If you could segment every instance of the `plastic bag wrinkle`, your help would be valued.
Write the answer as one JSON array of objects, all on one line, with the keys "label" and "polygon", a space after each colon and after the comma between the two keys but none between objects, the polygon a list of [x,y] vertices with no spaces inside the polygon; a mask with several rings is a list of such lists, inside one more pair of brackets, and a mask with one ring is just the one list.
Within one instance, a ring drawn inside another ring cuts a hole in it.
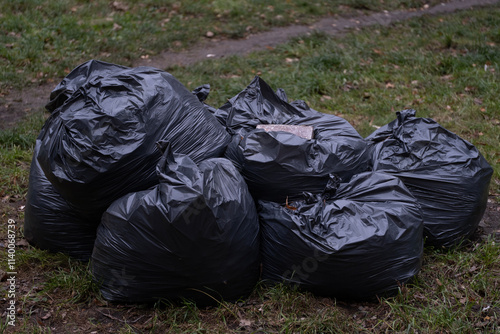
[{"label": "plastic bag wrinkle", "polygon": [[486,208],[489,185],[493,170],[480,153],[472,144],[444,128],[432,119],[416,117],[416,110],[405,110],[398,112],[395,120],[375,131],[365,139],[369,142],[373,170],[390,173],[400,178],[421,204],[424,217],[424,234],[429,245],[451,247],[470,237],[477,228]]},{"label": "plastic bag wrinkle", "polygon": [[323,194],[315,195],[309,194],[306,200],[295,201],[291,204],[297,210],[291,210],[279,204],[266,201],[259,201],[259,212],[262,231],[263,279],[297,285],[302,288],[318,294],[350,299],[367,299],[397,290],[400,284],[408,281],[419,272],[423,253],[423,224],[420,208],[415,199],[399,179],[384,173],[363,173],[353,177],[349,183],[332,182],[334,187]]},{"label": "plastic bag wrinkle", "polygon": [[54,186],[74,207],[90,212],[95,219],[100,220],[100,216],[114,200],[130,192],[149,188],[157,183],[155,167],[161,157],[161,151],[155,147],[158,140],[169,140],[175,152],[187,154],[196,162],[222,155],[230,139],[226,131],[200,101],[169,73],[149,67],[130,68],[97,61],[90,61],[73,70],[55,89],[48,109],[54,109],[38,137],[42,144],[37,158],[45,174]]},{"label": "plastic bag wrinkle", "polygon": [[[92,258],[92,269],[94,280],[100,284],[103,295],[108,300],[126,302],[153,302],[160,299],[179,300],[183,298],[190,299],[201,305],[214,303],[207,293],[216,299],[235,300],[250,293],[259,276],[259,225],[255,205],[241,176],[228,160],[220,158],[207,159],[197,165],[187,156],[174,154],[163,144],[166,150],[157,167],[158,184],[150,190],[129,194],[115,201],[103,216]],[[115,272],[125,272],[127,278],[120,283],[113,279]]]},{"label": "plastic bag wrinkle", "polygon": [[[245,89],[217,110],[215,114],[234,136],[225,153],[225,157],[229,159],[238,167],[245,179],[254,198],[284,203],[287,197],[291,199],[299,198],[303,192],[321,193],[329,179],[330,174],[335,173],[346,181],[355,174],[368,168],[368,155],[366,143],[351,125],[343,119],[333,115],[323,114],[310,108],[302,101],[287,102],[285,93],[282,89],[275,93],[261,78],[256,77]],[[259,124],[305,125],[314,127],[314,139],[308,140],[287,132],[256,129]]]},{"label": "plastic bag wrinkle", "polygon": [[[43,171],[35,158],[33,158],[31,163],[24,223],[24,233],[25,237],[30,244],[44,250],[48,250],[54,252],[61,252],[69,255],[79,260],[86,261],[90,258],[92,251],[96,234],[96,226],[88,222],[85,217],[85,213],[79,212],[69,204],[53,186],[44,175]],[[41,143],[37,140],[34,151],[36,156]]]}]

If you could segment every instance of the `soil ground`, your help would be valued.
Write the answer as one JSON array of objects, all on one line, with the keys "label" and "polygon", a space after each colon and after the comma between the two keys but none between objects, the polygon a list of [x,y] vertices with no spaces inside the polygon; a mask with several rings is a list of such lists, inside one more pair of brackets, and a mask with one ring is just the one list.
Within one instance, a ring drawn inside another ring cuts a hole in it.
[{"label": "soil ground", "polygon": [[[327,17],[311,26],[291,26],[249,36],[241,40],[210,40],[194,48],[181,53],[174,53],[167,51],[155,57],[138,60],[135,66],[146,65],[165,69],[173,65],[188,65],[209,58],[221,58],[226,56],[242,54],[271,47],[284,42],[291,37],[317,30],[332,34],[340,34],[348,30],[376,24],[386,25],[413,17],[429,14],[434,15],[466,9],[471,7],[497,3],[500,0],[455,0],[438,6],[416,11],[399,11],[352,17]],[[32,322],[50,328],[53,333],[77,332],[82,333],[96,333],[94,324],[99,324],[99,333],[115,332],[116,327],[126,323],[139,332],[146,331],[152,328],[156,311],[133,305],[112,305],[98,300],[76,304],[63,304],[59,301],[72,297],[52,295],[45,302],[28,301],[23,306],[24,310],[18,319],[24,317],[24,321]],[[49,96],[56,83],[52,82],[11,92],[0,98],[0,129],[12,127],[28,113],[39,110],[48,102]],[[376,320],[388,313],[387,305],[374,304],[340,303],[327,298],[318,298],[317,303],[323,305],[329,304],[339,306],[341,311],[363,322],[367,329],[372,321],[375,326]],[[489,197],[486,211],[474,239],[479,240],[492,236],[500,242],[500,195]],[[30,291],[40,289],[42,274],[36,272],[34,268],[26,267],[19,271],[21,275],[18,279],[19,295],[28,295]],[[0,201],[0,216],[16,219],[18,224],[22,224],[21,215],[24,205],[24,199],[7,196]],[[259,332],[258,324],[243,324],[237,318],[228,320],[228,324],[236,330]],[[258,308],[259,298],[255,297],[245,301],[243,308]],[[25,240],[20,240],[17,247],[29,247]],[[201,317],[211,315],[202,311]],[[2,239],[0,247],[6,247]]]}]

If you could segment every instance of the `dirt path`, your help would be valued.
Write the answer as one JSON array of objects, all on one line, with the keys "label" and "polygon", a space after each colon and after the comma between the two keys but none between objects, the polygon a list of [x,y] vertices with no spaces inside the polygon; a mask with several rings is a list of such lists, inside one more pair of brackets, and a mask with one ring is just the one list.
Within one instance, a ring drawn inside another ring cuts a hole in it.
[{"label": "dirt path", "polygon": [[[310,26],[296,25],[280,28],[276,28],[267,32],[251,35],[246,38],[238,40],[212,40],[206,41],[191,49],[181,53],[176,53],[167,51],[148,59],[139,59],[133,66],[147,65],[163,69],[173,65],[188,65],[206,59],[215,59],[233,55],[242,55],[254,51],[262,50],[285,42],[292,37],[305,34],[314,30],[321,31],[333,35],[341,34],[349,30],[378,24],[386,26],[396,22],[425,15],[435,15],[449,13],[459,10],[465,10],[473,7],[490,5],[500,2],[500,0],[454,0],[434,7],[424,8],[417,10],[404,10],[344,18],[340,17],[327,17]],[[29,87],[22,90],[12,90],[4,97],[0,97],[0,129],[10,128],[30,112],[42,109],[48,101],[50,93],[59,80],[54,83],[46,84],[34,87]]]},{"label": "dirt path", "polygon": [[456,0],[433,7],[425,8],[418,10],[404,10],[380,13],[376,13],[369,15],[346,18],[336,17],[327,17],[310,26],[296,25],[280,28],[276,28],[267,32],[251,35],[244,39],[238,40],[226,40],[214,42],[207,41],[190,50],[181,53],[169,52],[168,51],[150,59],[142,59],[136,62],[135,66],[146,65],[161,68],[165,68],[172,65],[188,65],[208,58],[215,59],[233,55],[244,54],[275,46],[284,42],[293,37],[306,34],[315,30],[324,32],[333,35],[338,35],[348,30],[365,27],[378,24],[386,26],[392,23],[428,14],[435,15],[454,12],[454,11],[468,9],[472,7],[490,5],[500,2],[499,0]]}]

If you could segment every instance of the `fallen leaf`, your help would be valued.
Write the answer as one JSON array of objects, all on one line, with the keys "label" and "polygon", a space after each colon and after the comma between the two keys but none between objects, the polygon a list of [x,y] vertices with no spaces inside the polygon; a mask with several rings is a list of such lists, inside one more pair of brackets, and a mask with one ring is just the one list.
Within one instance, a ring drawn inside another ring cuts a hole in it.
[{"label": "fallen leaf", "polygon": [[114,1],[112,4],[112,8],[119,11],[127,11],[129,9],[128,5],[118,1]]},{"label": "fallen leaf", "polygon": [[244,319],[240,319],[239,326],[242,327],[248,327],[252,325],[252,322],[250,320]]},{"label": "fallen leaf", "polygon": [[114,23],[113,26],[112,30],[115,31],[121,30],[123,27],[120,25],[116,23]]},{"label": "fallen leaf", "polygon": [[386,88],[391,89],[395,87],[394,84],[393,84],[389,82],[387,83],[386,84]]},{"label": "fallen leaf", "polygon": [[26,239],[22,239],[16,242],[16,246],[23,247],[28,247],[29,245],[29,244]]},{"label": "fallen leaf", "polygon": [[437,278],[436,279],[436,283],[440,286],[442,286],[443,285],[441,281]]},{"label": "fallen leaf", "polygon": [[483,100],[478,98],[475,98],[474,101],[475,104],[480,105],[483,103]]},{"label": "fallen leaf", "polygon": [[52,314],[50,313],[52,312],[48,312],[45,316],[41,317],[42,320],[46,320],[50,318]]},{"label": "fallen leaf", "polygon": [[287,196],[285,205],[286,207],[287,208],[291,210],[297,210],[297,208],[292,206],[288,205],[288,196]]},{"label": "fallen leaf", "polygon": [[353,89],[357,89],[358,88],[353,85],[348,83],[345,83],[342,88],[342,90],[347,92]]},{"label": "fallen leaf", "polygon": [[415,293],[414,296],[416,298],[421,300],[425,300],[426,298],[425,296],[419,293]]}]

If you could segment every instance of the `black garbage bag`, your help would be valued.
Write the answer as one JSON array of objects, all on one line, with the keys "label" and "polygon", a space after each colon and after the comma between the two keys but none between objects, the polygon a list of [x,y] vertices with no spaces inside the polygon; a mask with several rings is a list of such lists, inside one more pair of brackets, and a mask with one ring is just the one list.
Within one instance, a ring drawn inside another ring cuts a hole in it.
[{"label": "black garbage bag", "polygon": [[152,302],[160,299],[177,300],[182,298],[192,300],[200,304],[209,304],[222,298],[231,302],[250,293],[259,278],[260,267],[259,250],[259,225],[256,207],[243,179],[234,166],[227,159],[217,158],[205,160],[197,166],[189,157],[182,155],[172,155],[168,148],[158,166],[159,185],[148,190],[129,194],[115,201],[103,215],[102,223],[99,227],[91,264],[94,280],[100,284],[102,294],[107,300],[123,302]]},{"label": "black garbage bag", "polygon": [[97,81],[113,75],[119,71],[126,70],[130,68],[121,65],[113,64],[95,60],[90,60],[73,69],[56,87],[51,93],[50,96],[49,101],[45,107],[51,113],[61,106],[75,93],[82,87],[91,81]]},{"label": "black garbage bag", "polygon": [[259,201],[259,214],[261,225],[262,242],[263,279],[291,284],[320,295],[351,299],[370,299],[377,295],[389,294],[416,275],[420,270],[423,252],[423,224],[420,209],[415,199],[399,179],[388,174],[373,172],[366,172],[353,177],[349,183],[341,183],[337,190],[329,184],[323,195],[307,195],[306,199],[283,205],[265,201]]},{"label": "black garbage bag", "polygon": [[24,233],[26,240],[32,245],[41,249],[48,250],[54,252],[61,252],[69,255],[77,259],[85,261],[89,260],[92,252],[96,233],[96,228],[95,224],[90,223],[78,212],[67,203],[47,179],[37,161],[36,156],[41,142],[37,141],[34,156],[31,164],[27,197],[27,201],[25,210]]},{"label": "black garbage bag", "polygon": [[[329,179],[329,174],[334,173],[346,182],[355,174],[367,170],[369,159],[366,142],[347,121],[334,115],[324,114],[309,108],[304,101],[287,102],[286,95],[282,89],[275,93],[261,78],[256,77],[248,87],[215,112],[216,117],[225,124],[232,133],[236,133],[226,151],[225,156],[239,168],[255,198],[284,203],[287,197],[291,199],[300,198],[302,192],[322,193]],[[255,128],[260,124],[273,124],[311,126],[314,131],[314,139],[304,138],[288,132],[278,131],[269,131]]]},{"label": "black garbage bag", "polygon": [[426,237],[426,244],[437,246],[450,247],[457,244],[474,233],[486,209],[489,185],[493,170],[477,149],[470,143],[444,128],[432,119],[415,117],[416,110],[404,110],[397,113],[397,119],[375,131],[365,139],[369,142],[374,170],[387,172],[400,177],[421,205],[424,219],[424,233]]},{"label": "black garbage bag", "polygon": [[88,212],[90,219],[100,220],[100,216],[114,200],[130,192],[147,189],[157,183],[155,168],[162,154],[155,145],[158,140],[169,140],[175,152],[189,155],[195,162],[222,155],[230,139],[226,131],[196,97],[169,73],[150,67],[129,68],[92,60],[79,66],[66,77],[51,95],[52,100],[47,107],[53,111],[39,135],[41,146],[37,158],[46,176],[65,199],[80,210]]}]

